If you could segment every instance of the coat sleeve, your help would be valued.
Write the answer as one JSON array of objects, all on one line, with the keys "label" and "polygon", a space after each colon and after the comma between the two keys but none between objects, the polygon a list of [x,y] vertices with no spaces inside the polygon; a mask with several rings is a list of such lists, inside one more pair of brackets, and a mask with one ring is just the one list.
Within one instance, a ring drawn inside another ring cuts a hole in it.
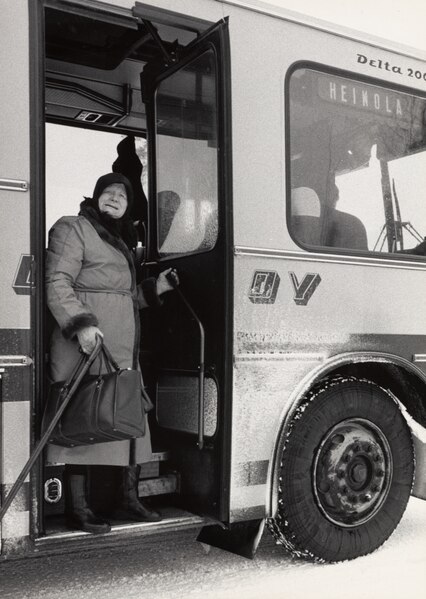
[{"label": "coat sleeve", "polygon": [[83,264],[84,252],[84,240],[83,231],[76,217],[65,217],[56,222],[49,233],[49,239],[46,262],[46,289],[47,303],[50,310],[66,338],[71,338],[82,328],[92,325],[98,326],[98,318],[79,299],[74,290],[74,286]]},{"label": "coat sleeve", "polygon": [[159,307],[163,304],[163,300],[160,297],[157,292],[157,279],[154,277],[150,277],[141,282],[137,287],[137,291],[138,305],[140,309],[147,307]]}]

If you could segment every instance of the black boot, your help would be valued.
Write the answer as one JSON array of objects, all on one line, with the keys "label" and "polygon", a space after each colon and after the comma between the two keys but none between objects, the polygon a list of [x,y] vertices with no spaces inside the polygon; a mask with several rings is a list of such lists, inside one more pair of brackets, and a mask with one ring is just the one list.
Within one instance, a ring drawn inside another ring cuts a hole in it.
[{"label": "black boot", "polygon": [[118,491],[118,497],[117,506],[112,515],[113,519],[124,520],[129,520],[141,522],[157,522],[161,520],[160,514],[145,507],[138,498],[138,486],[140,470],[140,466],[128,466],[122,468],[121,479]]},{"label": "black boot", "polygon": [[111,529],[109,522],[95,515],[90,508],[87,502],[87,467],[80,467],[66,466],[65,471],[66,492],[65,497],[65,509],[66,523],[69,528],[82,530],[94,534],[108,533]]}]

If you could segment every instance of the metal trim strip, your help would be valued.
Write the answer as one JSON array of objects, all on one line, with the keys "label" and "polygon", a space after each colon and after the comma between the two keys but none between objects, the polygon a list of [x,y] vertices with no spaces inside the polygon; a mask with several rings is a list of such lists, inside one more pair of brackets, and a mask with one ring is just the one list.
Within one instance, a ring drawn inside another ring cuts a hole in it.
[{"label": "metal trim strip", "polygon": [[309,262],[316,262],[342,264],[346,263],[358,266],[369,266],[374,267],[416,270],[426,271],[426,261],[412,261],[400,258],[396,259],[384,258],[373,258],[369,256],[355,256],[336,254],[329,254],[313,252],[310,253],[290,250],[285,250],[266,248],[256,248],[244,246],[234,246],[234,256],[252,256],[264,258],[273,258]]},{"label": "metal trim strip", "polygon": [[23,355],[0,355],[0,368],[13,367],[25,366],[29,366],[34,362],[29,356]]},{"label": "metal trim strip", "polygon": [[426,354],[414,354],[412,359],[414,363],[425,363],[426,361]]},{"label": "metal trim strip", "polygon": [[0,178],[0,189],[6,190],[13,191],[27,192],[29,188],[29,185],[27,181],[22,180],[6,179]]}]

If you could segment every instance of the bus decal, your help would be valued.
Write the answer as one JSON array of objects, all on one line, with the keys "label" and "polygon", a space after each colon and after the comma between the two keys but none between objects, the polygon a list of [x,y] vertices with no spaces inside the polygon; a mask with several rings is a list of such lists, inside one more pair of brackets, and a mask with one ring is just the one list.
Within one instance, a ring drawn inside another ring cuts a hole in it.
[{"label": "bus decal", "polygon": [[22,254],[20,259],[13,285],[14,292],[20,295],[31,295],[31,287],[32,283],[31,278],[31,266],[33,259],[32,255]]},{"label": "bus decal", "polygon": [[301,305],[306,306],[311,297],[321,281],[320,275],[316,273],[307,273],[299,283],[298,279],[295,273],[290,271],[289,276],[294,289],[294,300],[297,305]]},{"label": "bus decal", "polygon": [[280,281],[280,278],[277,272],[273,271],[263,271],[255,271],[249,294],[249,299],[254,303],[262,303],[273,304],[275,301]]}]

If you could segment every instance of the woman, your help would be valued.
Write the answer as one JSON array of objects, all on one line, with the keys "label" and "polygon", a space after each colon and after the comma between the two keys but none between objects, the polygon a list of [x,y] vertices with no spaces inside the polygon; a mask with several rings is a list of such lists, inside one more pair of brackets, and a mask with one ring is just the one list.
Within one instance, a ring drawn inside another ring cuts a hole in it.
[{"label": "woman", "polygon": [[[47,304],[56,322],[50,341],[50,376],[54,382],[68,379],[80,355],[79,348],[86,353],[92,353],[98,335],[102,336],[105,344],[121,368],[139,368],[139,309],[161,303],[159,296],[172,288],[166,276],[170,271],[162,272],[157,279],[150,278],[137,285],[132,249],[136,243],[136,234],[130,215],[133,196],[130,181],[119,173],[110,173],[98,178],[92,197],[81,202],[79,216],[64,216],[56,222],[49,233],[46,269]],[[159,514],[149,510],[138,500],[137,491],[139,471],[136,465],[151,460],[150,431],[147,422],[146,434],[135,442],[121,441],[69,448],[49,445],[47,458],[50,462],[65,463],[66,511],[67,526],[94,533],[104,533],[110,530],[110,523],[93,513],[87,502],[87,465],[110,465],[123,467],[115,518],[141,521],[160,521]],[[99,367],[95,362],[93,371]]]}]

